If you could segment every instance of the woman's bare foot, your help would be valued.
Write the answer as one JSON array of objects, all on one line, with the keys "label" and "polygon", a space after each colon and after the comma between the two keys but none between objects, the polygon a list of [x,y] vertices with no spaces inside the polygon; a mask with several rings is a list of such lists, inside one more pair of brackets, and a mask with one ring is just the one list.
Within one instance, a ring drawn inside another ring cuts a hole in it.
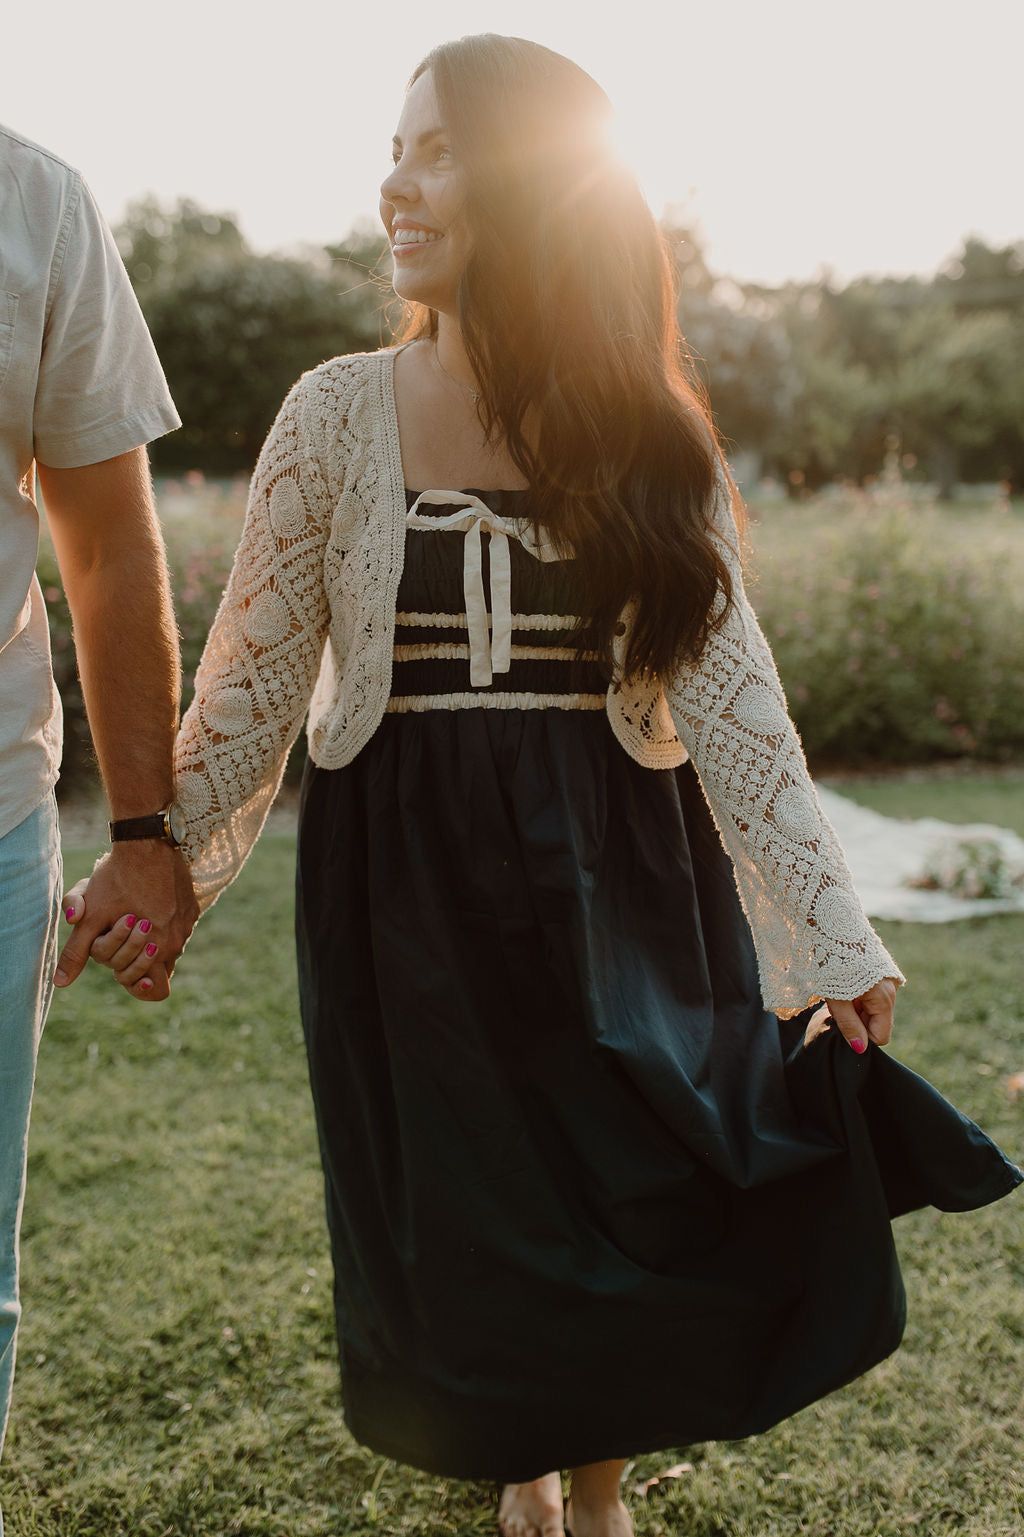
[{"label": "woman's bare foot", "polygon": [[499,1507],[498,1524],[502,1537],[564,1537],[562,1489],[560,1475],[554,1472],[532,1482],[507,1485],[503,1491]]},{"label": "woman's bare foot", "polygon": [[566,1530],[574,1537],[633,1537],[634,1530],[630,1516],[624,1504],[618,1499],[611,1505],[605,1505],[594,1511],[589,1511],[577,1501],[575,1506],[571,1498],[566,1509]]},{"label": "woman's bare foot", "polygon": [[581,1467],[573,1470],[571,1493],[566,1513],[566,1527],[573,1537],[633,1537],[633,1528],[630,1516],[619,1496],[620,1482],[625,1463],[620,1460]]}]

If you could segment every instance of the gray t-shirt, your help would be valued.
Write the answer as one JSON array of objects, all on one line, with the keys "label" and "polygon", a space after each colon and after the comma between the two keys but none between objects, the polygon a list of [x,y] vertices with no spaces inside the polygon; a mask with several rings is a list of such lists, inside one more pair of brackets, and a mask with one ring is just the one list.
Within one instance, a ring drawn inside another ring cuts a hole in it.
[{"label": "gray t-shirt", "polygon": [[45,606],[34,570],[38,552],[39,520],[34,498],[34,460],[57,469],[76,467],[114,458],[180,426],[157,356],[113,238],[80,174],[46,151],[0,125],[0,836],[14,828],[39,804],[58,777],[62,714],[53,681]]}]

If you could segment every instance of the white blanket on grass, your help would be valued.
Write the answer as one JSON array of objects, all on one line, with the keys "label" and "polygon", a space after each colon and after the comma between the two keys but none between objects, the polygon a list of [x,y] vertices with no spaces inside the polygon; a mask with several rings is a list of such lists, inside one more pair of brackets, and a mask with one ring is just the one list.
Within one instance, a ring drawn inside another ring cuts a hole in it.
[{"label": "white blanket on grass", "polygon": [[920,889],[906,883],[921,876],[937,846],[955,840],[990,841],[998,845],[1009,868],[1024,870],[1024,840],[1011,831],[987,824],[953,824],[932,818],[909,820],[890,818],[860,805],[818,784],[819,799],[844,848],[858,894],[870,918],[933,923],[1024,910],[1024,886],[1008,897],[967,899],[942,890]]}]

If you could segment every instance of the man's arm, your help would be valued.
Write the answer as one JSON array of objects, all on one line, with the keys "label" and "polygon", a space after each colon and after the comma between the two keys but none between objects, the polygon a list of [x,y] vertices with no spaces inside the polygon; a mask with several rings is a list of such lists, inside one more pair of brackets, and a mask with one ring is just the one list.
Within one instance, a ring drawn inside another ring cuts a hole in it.
[{"label": "man's arm", "polygon": [[[37,465],[48,520],[72,616],[79,670],[93,740],[113,819],[158,812],[172,800],[172,748],[179,715],[180,678],[179,655],[163,541],[154,506],[146,450],[142,447],[103,462],[68,470]],[[161,839],[116,843],[91,876],[86,913],[59,958],[55,982],[62,987],[73,981],[86,963],[92,942],[128,913],[150,919],[149,943],[157,945],[157,967],[144,952],[136,969],[118,977],[138,998],[166,998],[169,976],[198,916],[187,866],[179,852]]]}]

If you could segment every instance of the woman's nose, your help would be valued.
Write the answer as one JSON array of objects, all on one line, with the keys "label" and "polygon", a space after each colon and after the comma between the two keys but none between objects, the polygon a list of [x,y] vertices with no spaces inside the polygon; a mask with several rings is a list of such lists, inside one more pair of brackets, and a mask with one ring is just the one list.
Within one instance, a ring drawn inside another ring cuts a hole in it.
[{"label": "woman's nose", "polygon": [[399,160],[381,184],[381,198],[391,204],[414,201],[417,194],[414,181],[403,167],[403,161]]}]

